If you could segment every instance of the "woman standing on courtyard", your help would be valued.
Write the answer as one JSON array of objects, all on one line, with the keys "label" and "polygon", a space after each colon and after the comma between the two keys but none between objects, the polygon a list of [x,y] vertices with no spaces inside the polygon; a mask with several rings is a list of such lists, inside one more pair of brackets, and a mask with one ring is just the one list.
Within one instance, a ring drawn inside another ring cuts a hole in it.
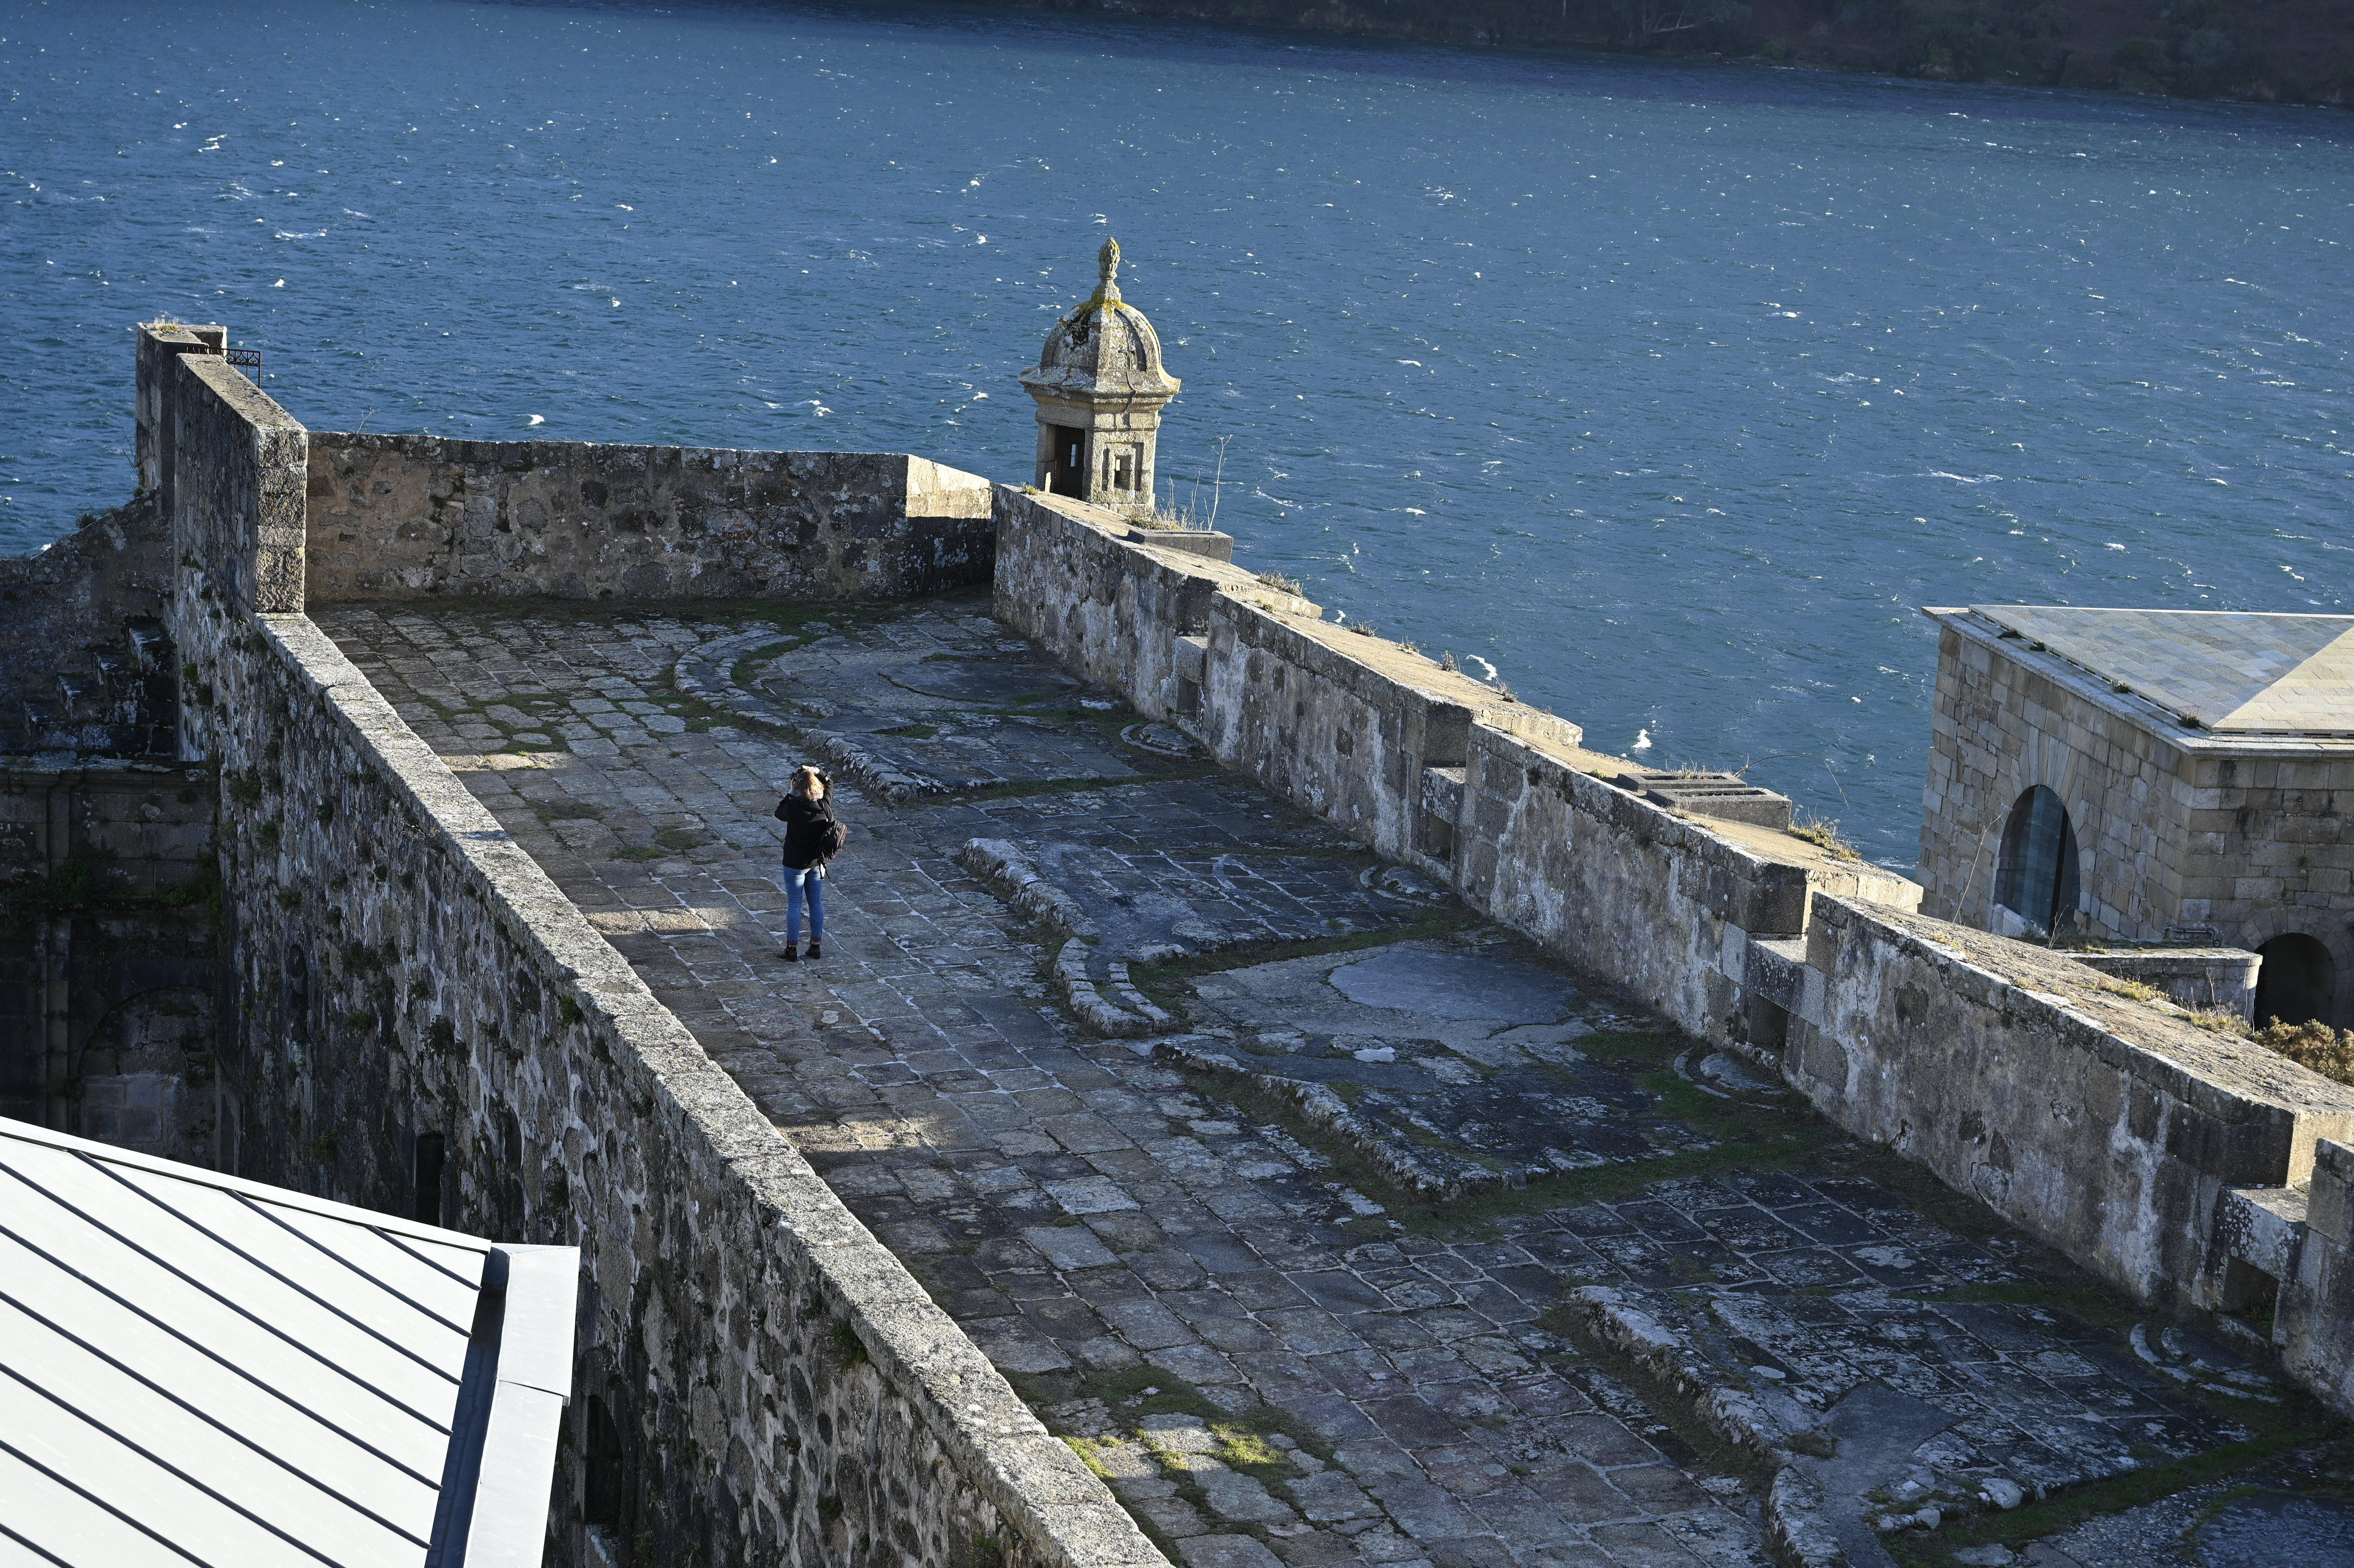
[{"label": "woman standing on courtyard", "polygon": [[782,849],[782,879],[787,899],[787,945],[781,956],[786,961],[797,961],[803,905],[806,900],[810,927],[809,959],[820,959],[824,920],[822,893],[826,862],[841,848],[847,832],[833,814],[829,779],[813,766],[801,765],[791,775],[789,792],[779,803],[774,815],[788,825]]}]

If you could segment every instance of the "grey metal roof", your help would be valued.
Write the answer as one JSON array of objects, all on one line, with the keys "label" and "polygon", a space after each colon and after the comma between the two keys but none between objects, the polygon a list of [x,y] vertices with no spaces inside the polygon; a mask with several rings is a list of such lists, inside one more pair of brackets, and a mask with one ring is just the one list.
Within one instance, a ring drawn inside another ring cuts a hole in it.
[{"label": "grey metal roof", "polygon": [[539,1561],[557,1414],[569,1386],[576,1250],[514,1248],[0,1119],[0,1558],[75,1564],[331,1565],[365,1568]]},{"label": "grey metal roof", "polygon": [[2306,614],[1977,605],[1973,612],[2217,735],[2333,736],[2354,733],[2354,617]]}]

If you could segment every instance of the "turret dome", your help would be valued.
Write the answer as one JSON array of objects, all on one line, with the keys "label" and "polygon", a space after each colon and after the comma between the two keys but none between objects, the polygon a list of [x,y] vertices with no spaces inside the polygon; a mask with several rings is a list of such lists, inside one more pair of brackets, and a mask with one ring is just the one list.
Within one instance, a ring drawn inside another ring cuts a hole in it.
[{"label": "turret dome", "polygon": [[1152,514],[1160,411],[1180,390],[1181,383],[1164,371],[1158,335],[1144,313],[1124,302],[1116,281],[1121,248],[1108,238],[1099,251],[1099,283],[1094,293],[1049,334],[1036,366],[1021,374],[1021,382],[1038,405],[1037,487],[1141,517]]},{"label": "turret dome", "polygon": [[1099,256],[1101,280],[1097,292],[1057,325],[1046,339],[1037,367],[1021,376],[1024,385],[1057,394],[1087,393],[1150,397],[1164,401],[1179,390],[1181,384],[1165,374],[1158,334],[1143,313],[1124,302],[1115,281],[1121,253],[1116,239],[1107,239]]}]

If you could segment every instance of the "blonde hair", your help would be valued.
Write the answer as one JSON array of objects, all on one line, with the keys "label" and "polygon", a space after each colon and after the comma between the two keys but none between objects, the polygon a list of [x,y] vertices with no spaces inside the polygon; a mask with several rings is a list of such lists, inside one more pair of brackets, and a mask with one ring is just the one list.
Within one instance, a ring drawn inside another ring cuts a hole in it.
[{"label": "blonde hair", "polygon": [[827,792],[826,784],[822,775],[811,765],[801,765],[795,768],[790,777],[791,791],[816,800],[822,800]]}]

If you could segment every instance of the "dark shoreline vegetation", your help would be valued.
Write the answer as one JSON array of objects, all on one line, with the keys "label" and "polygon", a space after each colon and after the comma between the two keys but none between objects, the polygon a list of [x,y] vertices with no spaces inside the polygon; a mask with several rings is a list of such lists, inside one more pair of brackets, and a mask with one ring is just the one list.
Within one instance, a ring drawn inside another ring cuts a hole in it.
[{"label": "dark shoreline vegetation", "polygon": [[2337,0],[984,0],[1019,8],[1199,21],[1413,41],[1650,54],[1891,74],[1929,79],[2343,107],[2354,101],[2354,6]]}]

